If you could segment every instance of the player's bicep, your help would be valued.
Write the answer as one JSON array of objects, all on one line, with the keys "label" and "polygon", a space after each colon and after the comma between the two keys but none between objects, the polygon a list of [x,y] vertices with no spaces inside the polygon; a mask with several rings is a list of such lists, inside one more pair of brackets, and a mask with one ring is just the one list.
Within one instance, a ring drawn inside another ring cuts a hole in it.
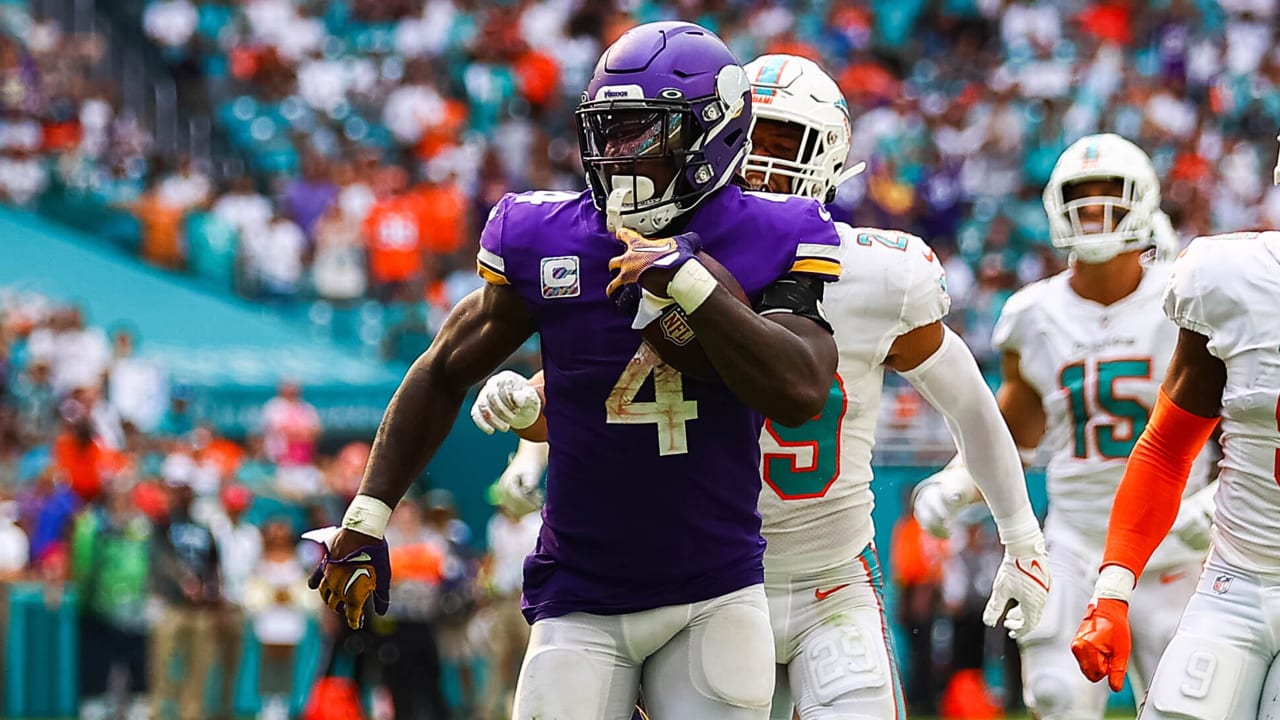
[{"label": "player's bicep", "polygon": [[935,321],[909,331],[895,338],[885,359],[884,364],[898,372],[904,372],[914,369],[938,351],[942,344],[945,333],[942,321]]},{"label": "player's bicep", "polygon": [[1221,407],[1221,402],[1226,380],[1226,370],[1224,362],[1211,354],[1208,348],[1209,339],[1204,335],[1184,328],[1179,331],[1179,337],[1162,385],[1163,390],[1176,405],[1189,412],[1202,417],[1218,417]]},{"label": "player's bicep", "polygon": [[532,314],[523,300],[509,285],[487,284],[464,297],[453,309],[423,359],[452,387],[465,389],[484,379],[527,340],[536,329]]},{"label": "player's bicep", "polygon": [[1046,430],[1046,417],[1041,396],[1021,374],[1020,363],[1020,355],[1006,351],[1001,357],[1001,363],[1003,379],[1002,384],[996,395],[999,408],[1018,447],[1031,449],[1038,446]]}]

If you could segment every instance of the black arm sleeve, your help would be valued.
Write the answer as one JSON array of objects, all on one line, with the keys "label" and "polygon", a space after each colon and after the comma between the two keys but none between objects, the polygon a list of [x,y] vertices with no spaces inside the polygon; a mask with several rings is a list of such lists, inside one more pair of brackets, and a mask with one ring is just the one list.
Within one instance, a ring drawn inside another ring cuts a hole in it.
[{"label": "black arm sleeve", "polygon": [[822,304],[825,282],[816,277],[806,274],[792,273],[783,277],[765,289],[754,309],[757,313],[763,316],[779,313],[786,313],[808,318],[832,334],[833,329],[827,319]]}]

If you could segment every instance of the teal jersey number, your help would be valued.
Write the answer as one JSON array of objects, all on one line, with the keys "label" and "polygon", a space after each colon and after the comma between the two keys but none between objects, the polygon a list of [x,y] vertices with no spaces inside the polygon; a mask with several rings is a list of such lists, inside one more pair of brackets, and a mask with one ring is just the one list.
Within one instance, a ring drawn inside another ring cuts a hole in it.
[{"label": "teal jersey number", "polygon": [[777,447],[764,453],[762,459],[762,473],[765,482],[784,500],[819,498],[825,495],[840,473],[840,438],[842,426],[847,410],[847,399],[842,379],[837,375],[832,385],[826,402],[820,414],[799,427],[789,428],[766,420],[765,429]]},{"label": "teal jersey number", "polygon": [[899,235],[891,239],[878,233],[865,232],[857,234],[856,243],[861,246],[871,246],[873,240],[886,247],[902,251],[907,249],[909,242],[909,237],[904,235]]},{"label": "teal jersey number", "polygon": [[[1091,428],[1098,455],[1106,459],[1128,458],[1147,423],[1150,411],[1135,398],[1116,394],[1116,381],[1130,379],[1151,379],[1151,358],[1133,358],[1071,364],[1060,371],[1060,385],[1068,394],[1070,412],[1072,416],[1074,456],[1082,459],[1089,456],[1088,448],[1091,408],[1109,414],[1115,421],[1094,423]],[[1092,388],[1094,396],[1091,403],[1087,393]]]}]

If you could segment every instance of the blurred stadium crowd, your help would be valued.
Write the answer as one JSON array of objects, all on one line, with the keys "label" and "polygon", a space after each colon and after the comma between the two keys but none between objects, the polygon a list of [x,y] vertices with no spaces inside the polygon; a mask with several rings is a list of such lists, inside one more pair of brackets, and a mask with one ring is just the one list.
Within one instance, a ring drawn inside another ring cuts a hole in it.
[{"label": "blurred stadium crowd", "polygon": [[1058,1],[966,0],[848,3],[793,3],[717,1],[584,3],[561,0],[479,3],[444,0],[254,0],[239,3],[153,0],[143,12],[143,27],[199,106],[208,107],[221,133],[244,160],[243,174],[219,173],[188,157],[156,157],[130,118],[113,115],[109,92],[55,82],[76,57],[93,57],[94,37],[64,39],[46,22],[7,49],[10,124],[0,182],[11,202],[25,203],[49,187],[133,210],[139,220],[134,245],[149,262],[231,281],[242,295],[289,302],[319,298],[339,303],[370,297],[389,303],[428,304],[441,313],[478,283],[471,268],[476,232],[493,203],[507,190],[581,188],[571,110],[601,49],[631,23],[675,16],[696,20],[721,34],[744,61],[764,52],[790,52],[815,58],[841,82],[854,119],[854,158],[868,160],[870,171],[845,186],[836,201],[841,215],[857,222],[916,231],[944,254],[954,306],[951,318],[985,361],[991,361],[989,331],[997,310],[1011,290],[1062,267],[1049,245],[1039,193],[1058,153],[1082,134],[1107,128],[1135,140],[1152,155],[1166,182],[1167,208],[1183,238],[1224,228],[1275,226],[1280,219],[1280,192],[1264,184],[1262,140],[1269,140],[1280,117],[1280,60],[1273,44],[1276,4],[1271,0]]},{"label": "blurred stadium crowd", "polygon": [[[832,212],[854,224],[901,228],[922,235],[942,257],[953,302],[950,320],[992,374],[991,326],[1011,291],[1064,267],[1050,246],[1039,193],[1060,150],[1085,133],[1112,129],[1149,151],[1165,183],[1166,208],[1182,238],[1225,229],[1280,226],[1280,189],[1263,185],[1270,138],[1280,124],[1280,60],[1276,0],[871,0],[861,3],[695,0],[592,3],[569,0],[203,0],[149,0],[141,22],[191,106],[206,108],[238,164],[156,152],[148,128],[122,106],[117,86],[88,80],[106,41],[100,34],[68,32],[23,2],[0,3],[0,195],[7,204],[58,214],[70,201],[111,214],[100,233],[154,264],[283,309],[375,302],[419,311],[428,331],[478,282],[473,270],[476,230],[505,191],[582,188],[571,114],[599,51],[633,23],[677,16],[721,33],[742,61],[768,51],[814,57],[837,78],[851,105],[855,160],[866,159],[869,171],[841,187]],[[235,443],[195,416],[155,368],[134,357],[130,330],[94,328],[77,309],[16,293],[0,309],[0,579],[78,580],[88,637],[116,638],[117,658],[87,654],[83,662],[129,661],[138,693],[150,683],[142,662],[146,638],[187,626],[210,642],[240,642],[229,628],[245,621],[263,647],[297,645],[299,617],[321,617],[302,583],[314,553],[294,542],[298,530],[331,522],[355,490],[368,448],[356,443],[327,456],[315,452],[324,431],[295,387],[282,387],[258,435]],[[504,615],[476,612],[487,600],[506,611],[519,583],[502,557],[483,562],[479,547],[519,547],[532,523],[499,515],[484,539],[459,524],[439,492],[400,512],[397,606],[408,610],[372,654],[391,693],[421,691],[433,697],[414,704],[434,709],[439,685],[396,680],[407,628],[438,638],[430,646],[448,664],[466,668]],[[913,626],[970,612],[979,568],[957,567],[955,548],[928,547],[901,577]],[[906,385],[889,385],[880,459],[899,463],[923,460],[909,449],[920,434],[946,435]],[[206,529],[223,559],[219,580],[206,587],[196,552],[165,566],[151,545],[189,491],[192,524]],[[463,673],[462,717],[485,717],[482,691]],[[263,677],[264,694],[271,699],[300,678]],[[930,710],[936,693],[926,690],[916,702]]]},{"label": "blurred stadium crowd", "polygon": [[[515,517],[497,511],[480,539],[457,517],[452,496],[444,489],[415,494],[398,508],[391,527],[397,598],[395,610],[368,635],[347,634],[304,582],[319,558],[319,545],[297,539],[302,529],[334,524],[358,485],[369,450],[366,442],[351,443],[328,455],[317,451],[324,428],[296,386],[285,384],[264,408],[261,432],[238,444],[192,414],[182,393],[170,395],[157,368],[133,356],[131,332],[87,326],[78,309],[28,294],[10,294],[0,307],[0,583],[43,582],[50,603],[72,588],[79,608],[79,675],[83,717],[161,717],[161,698],[177,696],[182,718],[209,717],[200,699],[215,692],[218,717],[234,717],[234,696],[245,641],[259,645],[262,718],[289,718],[295,686],[311,687],[314,678],[292,678],[295,649],[317,622],[325,640],[324,675],[346,657],[359,679],[382,688],[379,707],[421,708],[425,718],[449,718],[441,681],[444,664],[460,676],[459,717],[486,717],[504,701],[528,630],[518,612],[521,560],[535,540],[539,516]],[[493,671],[488,689],[471,679],[472,666],[483,657]],[[184,657],[181,680],[171,680],[172,666],[147,659]],[[205,681],[216,665],[216,690]]]}]

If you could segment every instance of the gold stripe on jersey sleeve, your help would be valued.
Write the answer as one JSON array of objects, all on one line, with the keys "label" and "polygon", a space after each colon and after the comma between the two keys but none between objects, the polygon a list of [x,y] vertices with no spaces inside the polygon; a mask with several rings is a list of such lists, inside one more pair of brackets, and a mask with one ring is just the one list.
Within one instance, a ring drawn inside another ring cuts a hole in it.
[{"label": "gold stripe on jersey sleeve", "polygon": [[487,282],[494,285],[508,285],[510,281],[502,274],[497,272],[481,263],[477,262],[477,273]]},{"label": "gold stripe on jersey sleeve", "polygon": [[838,278],[841,274],[841,267],[840,263],[830,260],[815,258],[804,258],[796,261],[791,268],[790,272],[806,273],[833,277]]}]

